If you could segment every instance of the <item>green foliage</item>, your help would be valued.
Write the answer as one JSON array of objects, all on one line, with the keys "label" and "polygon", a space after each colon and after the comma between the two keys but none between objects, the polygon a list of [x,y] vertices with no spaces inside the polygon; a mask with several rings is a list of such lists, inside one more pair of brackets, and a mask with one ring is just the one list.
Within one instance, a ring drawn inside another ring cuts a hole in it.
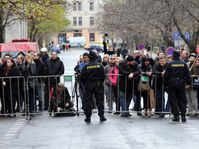
[{"label": "green foliage", "polygon": [[25,16],[28,21],[29,25],[29,34],[30,40],[35,40],[36,36],[43,36],[50,33],[56,33],[62,31],[69,23],[69,21],[64,16],[66,9],[63,4],[64,1],[54,2],[50,0],[47,0],[39,1],[39,4],[37,1],[33,1],[29,0],[30,1],[26,1],[25,6]]},{"label": "green foliage", "polygon": [[64,0],[0,0],[0,29],[4,30],[5,27],[11,24],[11,22],[18,19],[19,20],[26,20],[28,23],[28,27],[30,40],[31,40],[37,36],[37,34],[44,35],[49,33],[58,32],[62,31],[69,23],[69,21],[64,17],[65,11],[66,1]]},{"label": "green foliage", "polygon": [[48,16],[48,17],[43,18],[37,25],[38,29],[39,29],[38,32],[42,34],[54,33],[62,31],[68,24],[69,26],[69,21],[64,17],[64,13],[65,11],[61,6],[60,8],[57,4],[57,6],[54,6]]}]

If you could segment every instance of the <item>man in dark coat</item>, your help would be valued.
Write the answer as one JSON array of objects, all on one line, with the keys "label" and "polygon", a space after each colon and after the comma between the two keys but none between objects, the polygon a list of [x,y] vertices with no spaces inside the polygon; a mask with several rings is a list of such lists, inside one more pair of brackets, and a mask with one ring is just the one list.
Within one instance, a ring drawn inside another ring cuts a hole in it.
[{"label": "man in dark coat", "polygon": [[51,58],[48,62],[47,64],[49,73],[49,75],[60,75],[64,74],[64,67],[63,63],[60,59],[57,54],[57,52],[53,51],[51,54]]},{"label": "man in dark coat", "polygon": [[37,74],[35,74],[39,77],[37,77],[38,81],[37,87],[35,87],[35,92],[37,93],[35,93],[37,98],[36,98],[39,102],[39,111],[42,111],[43,110],[44,98],[44,77],[41,77],[47,75],[48,72],[47,69],[46,65],[42,62],[40,56],[42,55],[39,53],[34,53],[33,58],[37,68]]},{"label": "man in dark coat", "polygon": [[156,107],[155,109],[160,118],[163,118],[164,116],[165,115],[161,112],[167,111],[167,113],[169,109],[168,107],[168,103],[165,110],[164,106],[165,108],[165,99],[164,95],[165,91],[164,82],[164,75],[167,64],[166,57],[164,54],[164,56],[160,56],[158,61],[155,64],[153,68],[153,70],[152,74],[154,75],[153,79],[152,88],[153,89],[155,90]]},{"label": "man in dark coat", "polygon": [[48,94],[49,92],[53,87],[55,90],[57,85],[60,81],[60,77],[58,77],[64,74],[64,65],[63,63],[58,56],[58,53],[56,51],[52,51],[51,54],[51,58],[47,63],[47,65],[48,75],[52,77],[48,78],[47,77],[47,82],[44,84],[48,85],[45,87],[45,94],[46,92],[45,99],[45,110],[47,110],[48,106],[49,94]]},{"label": "man in dark coat", "polygon": [[[140,69],[139,69],[138,65],[135,61],[133,57],[129,55],[126,59],[121,62],[120,61],[119,68],[119,74],[122,76],[119,76],[119,81],[120,99],[120,104],[123,112],[122,112],[121,116],[124,117],[131,116],[131,114],[129,112],[129,106],[131,102],[132,96],[133,98],[133,93],[136,95],[139,95],[137,89],[139,76],[141,73]],[[137,100],[140,100],[139,97],[137,96]]]}]

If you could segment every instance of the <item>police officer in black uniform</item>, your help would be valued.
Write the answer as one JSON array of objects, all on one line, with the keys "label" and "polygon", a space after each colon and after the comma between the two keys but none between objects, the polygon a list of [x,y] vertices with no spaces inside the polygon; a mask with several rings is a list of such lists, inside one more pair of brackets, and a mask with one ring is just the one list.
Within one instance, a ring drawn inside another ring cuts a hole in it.
[{"label": "police officer in black uniform", "polygon": [[185,87],[187,84],[187,87],[190,86],[191,82],[190,73],[189,75],[189,70],[186,63],[184,61],[180,60],[180,54],[178,51],[174,51],[173,55],[172,56],[173,61],[168,64],[165,71],[165,78],[166,84],[168,87],[168,92],[169,100],[171,107],[172,115],[173,113],[174,117],[172,120],[174,122],[179,122],[179,110],[181,113],[181,120],[182,122],[186,122],[185,114],[186,112],[186,105],[187,101],[185,91]]},{"label": "police officer in black uniform", "polygon": [[85,94],[86,98],[84,99],[85,101],[85,113],[86,117],[85,122],[90,123],[91,121],[92,108],[93,94],[96,100],[96,104],[98,109],[98,114],[100,118],[100,121],[106,121],[106,119],[104,116],[104,84],[105,74],[103,66],[100,63],[96,62],[96,60],[97,56],[95,52],[91,51],[89,53],[90,62],[84,66],[81,72],[80,76],[80,80],[83,82],[85,90],[86,90]]}]

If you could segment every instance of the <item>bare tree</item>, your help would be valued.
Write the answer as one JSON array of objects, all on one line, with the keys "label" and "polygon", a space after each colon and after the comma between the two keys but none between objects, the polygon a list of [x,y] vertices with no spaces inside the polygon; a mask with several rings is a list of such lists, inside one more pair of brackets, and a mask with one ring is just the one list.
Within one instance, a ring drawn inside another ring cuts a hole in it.
[{"label": "bare tree", "polygon": [[[101,14],[101,18],[99,26],[101,30],[111,32],[124,39],[126,37],[130,37],[131,42],[135,41],[139,42],[143,42],[143,41],[147,42],[151,41],[153,36],[156,36],[156,38],[163,39],[164,43],[163,43],[166,47],[170,46],[174,46],[173,37],[173,32],[179,32],[180,36],[188,46],[191,51],[195,50],[198,42],[199,36],[199,20],[197,16],[199,15],[199,1],[197,0],[145,0],[115,0],[114,2],[112,1],[106,2],[103,8],[104,12]],[[185,36],[186,31],[191,34],[191,38],[187,39]],[[138,38],[141,36],[143,38]]]}]

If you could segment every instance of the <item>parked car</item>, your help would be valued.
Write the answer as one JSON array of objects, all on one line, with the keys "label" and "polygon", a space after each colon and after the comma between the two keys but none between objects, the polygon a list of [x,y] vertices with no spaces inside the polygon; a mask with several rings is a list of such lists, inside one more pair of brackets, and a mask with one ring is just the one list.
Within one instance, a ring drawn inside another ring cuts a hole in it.
[{"label": "parked car", "polygon": [[91,51],[95,49],[96,50],[99,52],[103,52],[103,46],[102,45],[94,44],[95,45],[90,45],[90,47],[86,49],[89,51]]},{"label": "parked car", "polygon": [[71,47],[84,47],[86,43],[86,41],[85,37],[71,37],[67,39],[69,42]]}]

